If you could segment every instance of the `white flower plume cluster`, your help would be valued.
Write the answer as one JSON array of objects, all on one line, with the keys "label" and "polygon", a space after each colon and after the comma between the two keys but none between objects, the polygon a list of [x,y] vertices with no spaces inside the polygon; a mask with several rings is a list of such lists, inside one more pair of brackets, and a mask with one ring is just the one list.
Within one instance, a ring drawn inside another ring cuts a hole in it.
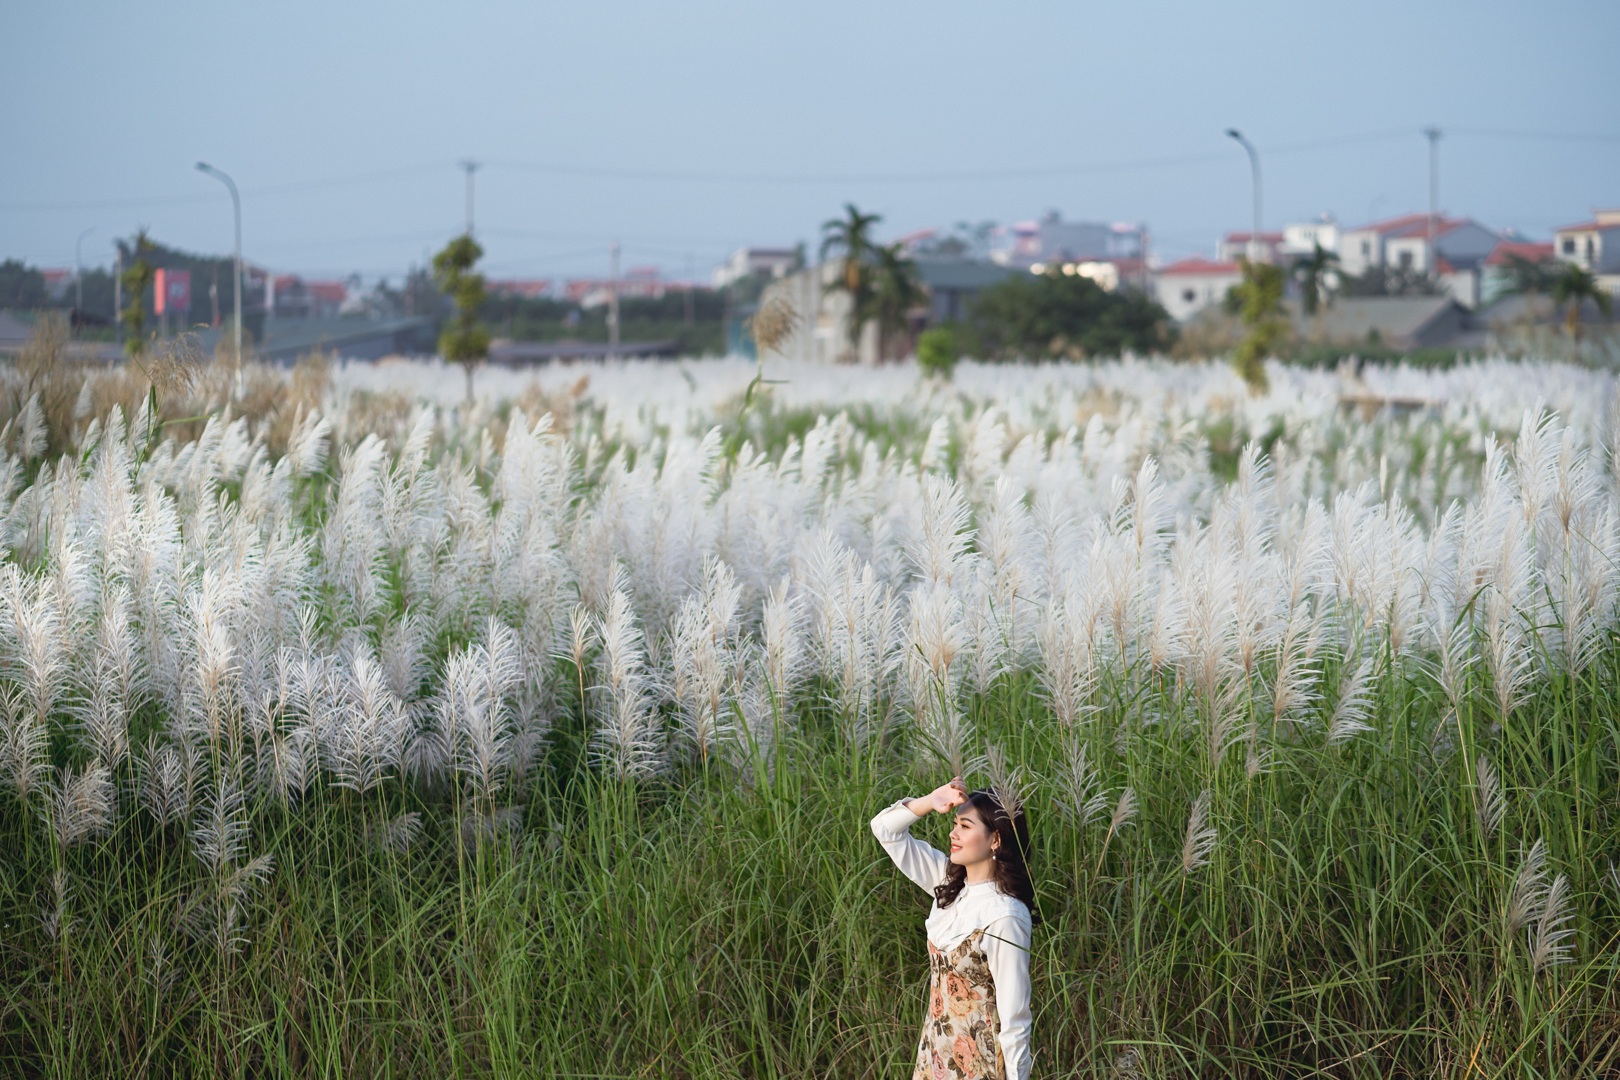
[{"label": "white flower plume cluster", "polygon": [[[1054,726],[1072,733],[1097,720],[1099,687],[1157,678],[1186,697],[1211,779],[1230,753],[1255,777],[1269,769],[1277,739],[1311,740],[1334,754],[1383,735],[1373,690],[1391,668],[1432,680],[1451,709],[1474,691],[1508,725],[1540,673],[1583,669],[1616,619],[1620,528],[1613,461],[1612,378],[1570,368],[1476,364],[1445,373],[1371,371],[1376,390],[1444,401],[1433,408],[1361,421],[1333,405],[1333,373],[1275,371],[1271,396],[1250,400],[1223,368],[1129,361],[1095,366],[962,369],[955,397],[921,391],[910,369],[836,374],[791,367],[777,406],[830,407],[800,434],[726,449],[719,432],[738,365],[603,365],[594,402],[566,435],[544,417],[438,408],[432,370],[346,368],[320,415],[303,414],[279,458],[255,424],[219,414],[194,441],[145,444],[146,417],[89,422],[73,455],[34,466],[41,440],[27,422],[0,438],[0,784],[35,806],[62,847],[102,833],[125,812],[181,823],[214,881],[208,932],[233,941],[236,898],[268,868],[247,856],[244,806],[268,798],[291,808],[319,785],[363,793],[393,782],[465,790],[492,815],[527,780],[561,712],[583,709],[592,761],[623,778],[768,756],[806,706],[824,709],[857,745],[905,724],[958,772],[992,765],[1009,801],[1034,797],[1015,764],[975,743],[965,705],[1006,678],[1029,678]],[[1064,814],[1114,838],[1138,813],[1134,789],[1109,790],[1079,741],[1058,784]],[[359,390],[382,377],[423,383],[404,420],[367,430]],[[1542,964],[1560,956],[1557,882],[1526,890],[1521,924],[1539,929]],[[1210,862],[1218,846],[1218,798],[1192,804],[1181,861],[1188,873]],[[1488,764],[1480,772],[1479,814],[1488,833],[1503,821]],[[408,816],[374,833],[389,851],[409,844],[420,824]],[[1535,378],[1551,409],[1523,408],[1522,387]],[[137,714],[162,718],[152,737],[131,737]]]}]

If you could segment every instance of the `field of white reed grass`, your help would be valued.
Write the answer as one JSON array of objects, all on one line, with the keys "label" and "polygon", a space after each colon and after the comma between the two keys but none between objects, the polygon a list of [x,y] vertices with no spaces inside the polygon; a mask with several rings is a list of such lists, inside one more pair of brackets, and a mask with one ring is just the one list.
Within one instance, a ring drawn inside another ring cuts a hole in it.
[{"label": "field of white reed grass", "polygon": [[1043,922],[1034,945],[1037,1070],[1041,1076],[1620,1076],[1620,400],[1613,375],[1565,365],[1485,360],[1443,371],[1272,369],[1270,393],[1251,398],[1227,366],[1131,360],[1085,365],[963,366],[944,384],[903,365],[865,370],[712,360],[479,370],[470,404],[459,368],[401,363],[55,374],[25,363],[0,375],[0,970],[0,1063],[25,1075],[313,1075],[868,1076],[901,1070],[921,1013],[923,901],[887,870],[863,825],[876,808],[957,772],[1023,801]]}]

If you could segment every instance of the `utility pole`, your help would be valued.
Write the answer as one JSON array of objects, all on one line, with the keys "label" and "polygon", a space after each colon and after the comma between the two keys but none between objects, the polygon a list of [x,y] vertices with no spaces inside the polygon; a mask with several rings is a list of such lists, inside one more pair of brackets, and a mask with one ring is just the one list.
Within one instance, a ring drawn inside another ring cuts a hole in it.
[{"label": "utility pole", "polygon": [[197,162],[197,169],[220,180],[227,186],[233,201],[235,229],[234,275],[235,279],[234,296],[234,360],[238,366],[237,377],[240,381],[240,365],[243,359],[242,342],[242,287],[241,221],[240,200],[236,186],[229,176],[204,162]]},{"label": "utility pole", "polygon": [[1438,221],[1438,148],[1441,132],[1438,127],[1431,126],[1424,129],[1423,133],[1429,141],[1429,209],[1427,225],[1427,269],[1431,279],[1438,279],[1437,225]]},{"label": "utility pole", "polygon": [[116,330],[116,339],[121,348],[124,342],[122,312],[122,248],[115,239],[114,287],[114,326]]},{"label": "utility pole", "polygon": [[83,272],[80,252],[83,239],[95,230],[93,226],[82,231],[77,238],[75,248],[75,309],[82,320],[83,314],[82,277]]},{"label": "utility pole", "polygon": [[1250,159],[1252,178],[1253,200],[1252,226],[1248,251],[1249,261],[1257,263],[1261,261],[1260,254],[1262,250],[1260,236],[1262,213],[1262,197],[1260,163],[1257,152],[1252,144],[1236,129],[1227,129],[1226,135],[1237,141],[1246,151]]},{"label": "utility pole", "polygon": [[689,329],[694,323],[694,303],[693,292],[694,284],[692,255],[688,254],[686,258],[686,275],[687,281],[685,291],[685,302],[684,306],[685,324]]},{"label": "utility pole", "polygon": [[474,222],[474,175],[481,163],[470,158],[462,160],[460,164],[466,173],[466,235],[471,236],[473,232]]},{"label": "utility pole", "polygon": [[610,355],[617,355],[620,342],[619,309],[619,297],[618,288],[620,244],[615,240],[610,247],[610,267],[608,324]]}]

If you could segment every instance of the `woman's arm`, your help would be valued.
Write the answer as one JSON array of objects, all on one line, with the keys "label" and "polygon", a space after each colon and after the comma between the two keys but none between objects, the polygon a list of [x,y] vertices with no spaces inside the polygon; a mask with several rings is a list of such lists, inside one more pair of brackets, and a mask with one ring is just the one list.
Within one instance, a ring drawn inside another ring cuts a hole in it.
[{"label": "woman's arm", "polygon": [[943,879],[949,862],[946,854],[909,834],[910,827],[921,817],[932,811],[947,812],[965,799],[960,780],[956,779],[925,797],[899,801],[879,813],[871,822],[871,829],[880,843],[900,870],[919,887],[930,893]]},{"label": "woman's arm", "polygon": [[1031,1068],[1029,1041],[1032,1023],[1030,1000],[1029,957],[1031,925],[1028,919],[1009,915],[994,920],[987,925],[982,939],[986,958],[994,983],[1000,1029],[998,1038],[1002,1051],[1007,1080],[1028,1080]]}]

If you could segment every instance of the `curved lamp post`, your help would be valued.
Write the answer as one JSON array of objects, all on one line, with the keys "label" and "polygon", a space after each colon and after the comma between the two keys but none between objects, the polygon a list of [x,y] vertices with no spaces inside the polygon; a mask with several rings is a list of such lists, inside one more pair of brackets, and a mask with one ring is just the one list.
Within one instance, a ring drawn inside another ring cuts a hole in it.
[{"label": "curved lamp post", "polygon": [[1246,151],[1250,160],[1252,175],[1253,197],[1253,215],[1248,254],[1251,262],[1260,262],[1259,254],[1261,250],[1260,230],[1261,226],[1261,175],[1258,155],[1253,145],[1235,128],[1230,128],[1224,133],[1238,142]]},{"label": "curved lamp post", "polygon": [[242,274],[240,199],[236,186],[228,175],[204,162],[197,162],[196,169],[220,180],[227,186],[233,201],[235,232],[234,273],[235,277],[234,300],[234,346],[236,363],[240,366],[242,359]]}]

